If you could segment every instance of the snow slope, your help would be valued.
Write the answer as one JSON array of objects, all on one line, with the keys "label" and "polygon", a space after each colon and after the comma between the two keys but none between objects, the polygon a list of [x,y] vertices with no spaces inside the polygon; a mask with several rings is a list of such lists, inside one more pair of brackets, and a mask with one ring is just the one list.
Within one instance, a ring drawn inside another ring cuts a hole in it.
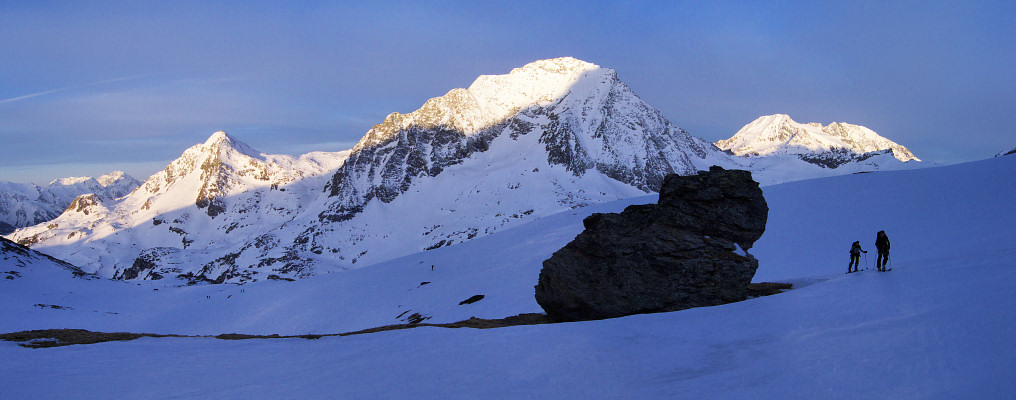
[{"label": "snow slope", "polygon": [[[1010,398],[1014,396],[1016,304],[1010,297],[1016,286],[1016,230],[1010,200],[1015,195],[1016,157],[1001,157],[985,161],[926,169],[851,175],[764,187],[770,213],[767,230],[751,251],[761,262],[755,281],[791,281],[797,288],[785,293],[721,306],[597,321],[481,330],[426,328],[344,337],[235,341],[208,339],[152,339],[35,350],[0,341],[0,377],[7,397],[162,398],[688,398]],[[582,217],[594,211],[619,211],[627,204],[656,201],[651,196],[568,211],[460,244],[404,257],[368,268],[286,282],[267,281],[244,285],[160,286],[159,282],[121,282],[51,277],[51,267],[26,265],[20,278],[0,281],[0,332],[57,327],[178,333],[329,333],[401,321],[397,315],[407,310],[431,317],[427,322],[448,322],[472,315],[491,318],[539,310],[532,296],[541,261],[580,231]],[[859,239],[868,251],[879,229],[885,229],[893,243],[893,271],[844,275],[850,243]],[[487,296],[475,304],[457,304],[475,293]]]}]

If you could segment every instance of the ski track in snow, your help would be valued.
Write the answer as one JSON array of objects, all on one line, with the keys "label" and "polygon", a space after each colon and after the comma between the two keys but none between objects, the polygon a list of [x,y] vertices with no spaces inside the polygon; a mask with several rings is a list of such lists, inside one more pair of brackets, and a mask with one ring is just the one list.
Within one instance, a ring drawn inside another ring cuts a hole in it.
[{"label": "ski track in snow", "polygon": [[[792,281],[800,284],[786,293],[726,305],[597,321],[502,328],[489,330],[424,328],[345,337],[231,341],[200,339],[153,338],[35,350],[0,341],[0,372],[3,398],[783,398],[1013,398],[1016,394],[1015,302],[1016,274],[1012,261],[1016,255],[1016,216],[1011,210],[1016,157],[1001,158],[940,168],[854,175],[790,183],[763,188],[771,210],[766,232],[749,252],[761,260],[755,281]],[[291,283],[267,281],[244,285],[170,287],[154,282],[120,282],[78,279],[42,261],[23,268],[5,263],[0,271],[21,271],[17,279],[0,279],[0,333],[39,328],[78,328],[165,333],[328,333],[395,322],[399,310],[413,310],[434,317],[426,322],[448,322],[472,316],[494,318],[539,310],[532,295],[541,261],[581,231],[581,218],[595,211],[620,211],[625,205],[656,201],[649,196],[565,212],[457,245],[408,256],[363,269],[314,277]],[[859,239],[874,264],[874,233],[884,228],[892,241],[893,271],[845,274],[850,243]],[[476,303],[459,307],[458,302],[478,293],[487,297]],[[35,304],[60,305],[66,309],[41,308]]]}]

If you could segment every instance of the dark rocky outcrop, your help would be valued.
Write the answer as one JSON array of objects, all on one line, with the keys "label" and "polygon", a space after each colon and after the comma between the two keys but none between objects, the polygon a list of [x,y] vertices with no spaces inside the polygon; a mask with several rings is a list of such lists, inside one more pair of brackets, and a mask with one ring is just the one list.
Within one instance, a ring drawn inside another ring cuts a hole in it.
[{"label": "dark rocky outcrop", "polygon": [[86,215],[90,215],[90,210],[95,206],[101,205],[103,200],[100,196],[90,193],[88,194],[84,194],[77,197],[72,201],[64,211],[64,213],[73,212],[82,213]]},{"label": "dark rocky outcrop", "polygon": [[156,247],[145,250],[136,258],[131,266],[114,274],[112,279],[117,280],[132,280],[136,279],[149,280],[158,280],[164,277],[155,271],[160,268],[161,258],[167,254],[176,251],[171,248]]},{"label": "dark rocky outcrop", "polygon": [[536,300],[552,318],[559,321],[601,319],[640,313],[668,311],[740,301],[747,297],[747,288],[758,266],[758,261],[746,252],[763,233],[768,214],[768,207],[757,182],[752,179],[750,172],[713,167],[694,176],[667,175],[660,191],[659,204],[629,206],[621,214],[593,214],[583,221],[585,228],[575,239],[544,262],[536,289]]}]

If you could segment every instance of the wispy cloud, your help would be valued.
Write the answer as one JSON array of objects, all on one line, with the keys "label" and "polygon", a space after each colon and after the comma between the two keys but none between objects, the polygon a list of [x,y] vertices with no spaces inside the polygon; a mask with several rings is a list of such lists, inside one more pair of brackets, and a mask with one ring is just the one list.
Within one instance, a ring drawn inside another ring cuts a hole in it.
[{"label": "wispy cloud", "polygon": [[0,100],[0,104],[9,103],[42,96],[89,87],[104,85],[112,83],[127,81],[141,78],[147,75],[137,75],[111,79],[63,87],[24,95]]}]

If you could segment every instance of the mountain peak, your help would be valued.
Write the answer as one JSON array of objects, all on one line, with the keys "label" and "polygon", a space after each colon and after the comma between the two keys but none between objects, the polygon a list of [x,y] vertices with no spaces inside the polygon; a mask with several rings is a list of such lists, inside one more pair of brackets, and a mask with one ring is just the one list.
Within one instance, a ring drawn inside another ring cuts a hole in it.
[{"label": "mountain peak", "polygon": [[560,166],[577,178],[590,171],[646,193],[657,190],[667,173],[690,173],[712,164],[732,164],[727,155],[670,123],[662,114],[645,103],[618,78],[614,70],[569,57],[535,61],[501,75],[482,75],[467,89],[453,89],[444,96],[428,100],[420,109],[408,114],[391,114],[380,124],[374,126],[355,146],[351,155],[325,189],[334,200],[327,212],[321,214],[322,220],[341,221],[351,218],[369,201],[376,198],[387,204],[407,190],[421,176],[436,176],[451,166],[466,162],[474,153],[488,152],[494,140],[502,136],[512,143],[503,145],[525,160],[529,157],[544,160],[525,171],[545,171],[547,166]]},{"label": "mountain peak", "polygon": [[584,61],[571,57],[561,57],[559,58],[540,60],[535,61],[518,68],[513,69],[509,74],[518,74],[527,73],[532,71],[539,70],[555,74],[571,74],[591,70],[600,69],[598,65]]},{"label": "mountain peak", "polygon": [[261,152],[254,149],[245,143],[236,139],[224,131],[220,130],[212,134],[203,144],[204,148],[209,150],[218,151],[225,149],[231,149],[239,152],[247,156],[258,159],[262,159]]},{"label": "mountain peak", "polygon": [[613,85],[622,85],[613,70],[570,57],[535,61],[501,75],[481,75],[466,89],[459,88],[451,90],[442,96],[429,99],[421,108],[408,114],[392,113],[380,124],[376,125],[353,149],[356,150],[385,141],[396,132],[413,126],[430,128],[441,126],[469,136],[502,122],[523,110],[549,105],[571,94],[574,98],[585,98],[594,97],[594,93],[608,92]]},{"label": "mountain peak", "polygon": [[895,158],[901,161],[919,160],[906,148],[881,136],[864,126],[834,122],[824,126],[818,123],[798,123],[785,114],[775,114],[761,117],[742,127],[732,138],[716,142],[716,146],[723,150],[727,150],[738,156],[764,156],[780,154],[794,154],[803,155],[826,152],[843,152],[854,153],[859,155],[876,151],[890,150]]},{"label": "mountain peak", "polygon": [[225,141],[226,142],[230,142],[235,140],[224,131],[220,130],[220,131],[215,132],[203,143],[207,146],[213,146]]}]

